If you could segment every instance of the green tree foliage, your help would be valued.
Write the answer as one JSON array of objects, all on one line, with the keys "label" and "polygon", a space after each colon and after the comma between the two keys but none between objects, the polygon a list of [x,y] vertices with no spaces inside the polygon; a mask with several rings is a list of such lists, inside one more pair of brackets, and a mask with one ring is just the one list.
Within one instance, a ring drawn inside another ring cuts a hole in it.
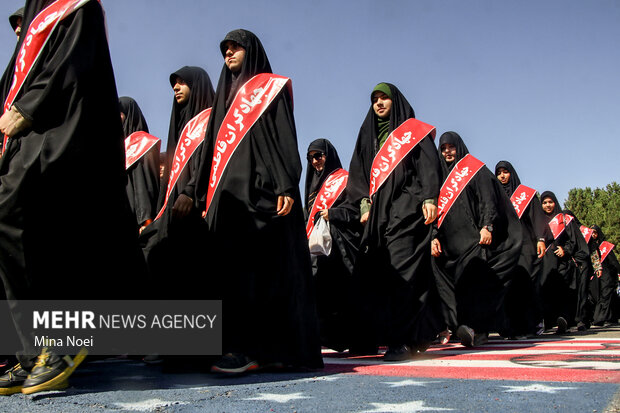
[{"label": "green tree foliage", "polygon": [[620,184],[613,182],[603,189],[599,188],[593,189],[587,187],[583,189],[579,188],[574,188],[569,191],[568,198],[565,203],[565,208],[570,209],[584,225],[590,226],[595,225],[600,226],[606,236],[607,240],[615,245],[614,252],[618,255],[620,252]]}]

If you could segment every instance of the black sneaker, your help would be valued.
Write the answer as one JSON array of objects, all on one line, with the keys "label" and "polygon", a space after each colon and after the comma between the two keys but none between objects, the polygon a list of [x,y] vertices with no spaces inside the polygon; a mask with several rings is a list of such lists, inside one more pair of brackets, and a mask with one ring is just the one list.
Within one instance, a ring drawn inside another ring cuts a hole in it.
[{"label": "black sneaker", "polygon": [[259,365],[257,361],[252,359],[241,353],[229,353],[225,355],[211,367],[211,372],[217,373],[236,374],[241,374],[250,371],[259,369]]},{"label": "black sneaker", "polygon": [[566,333],[568,326],[566,319],[563,317],[558,317],[557,320],[557,327],[556,334],[562,334]]},{"label": "black sneaker", "polygon": [[29,373],[20,366],[22,365],[18,363],[13,367],[5,372],[0,378],[0,395],[9,395],[21,392],[24,383],[27,378]]},{"label": "black sneaker", "polygon": [[577,326],[577,330],[580,331],[586,331],[587,329],[587,327],[585,323],[583,322],[578,322]]},{"label": "black sneaker", "polygon": [[36,392],[52,390],[59,390],[68,387],[68,378],[82,361],[86,358],[88,351],[83,347],[75,357],[65,356],[61,357],[51,352],[44,348],[37,360],[33,369],[23,384],[22,393],[27,394],[31,394]]},{"label": "black sneaker", "polygon": [[462,325],[458,327],[456,334],[461,341],[461,344],[467,347],[474,347],[474,342],[475,334],[473,329],[465,325]]},{"label": "black sneaker", "polygon": [[404,361],[412,359],[414,353],[409,346],[402,344],[404,345],[393,347],[395,346],[389,346],[386,352],[383,357],[383,361]]}]

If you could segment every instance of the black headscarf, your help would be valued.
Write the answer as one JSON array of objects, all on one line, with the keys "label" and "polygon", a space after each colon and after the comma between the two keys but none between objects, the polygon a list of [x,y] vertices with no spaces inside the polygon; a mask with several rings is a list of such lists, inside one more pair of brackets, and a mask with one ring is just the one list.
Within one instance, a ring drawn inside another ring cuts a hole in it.
[{"label": "black headscarf", "polygon": [[[271,67],[265,51],[259,39],[252,32],[242,29],[237,29],[228,33],[220,43],[220,51],[224,57],[226,50],[225,46],[226,42],[231,41],[235,42],[241,46],[246,50],[246,55],[243,61],[241,70],[237,73],[233,73],[224,66],[222,74],[226,73],[225,80],[224,89],[227,95],[226,104],[227,109],[234,99],[235,93],[239,86],[244,84],[253,76],[260,73],[272,73]],[[222,76],[220,76],[220,83],[222,80]],[[220,84],[217,85],[219,90]]]},{"label": "black headscarf", "polygon": [[[162,185],[158,204],[161,208],[163,204],[174,153],[180,134],[187,123],[200,112],[212,106],[214,99],[214,91],[210,78],[205,70],[199,67],[191,66],[185,66],[170,75],[169,79],[171,86],[175,85],[177,76],[185,81],[190,90],[189,100],[182,104],[178,104],[174,96],[166,150],[165,167],[162,179]],[[186,181],[189,179],[188,174],[184,173],[184,177],[179,180]],[[186,182],[181,182],[184,187]]]},{"label": "black headscarf", "polygon": [[313,166],[311,161],[307,162],[306,170],[305,191],[305,209],[309,210],[309,199],[313,202],[317,191],[319,191],[326,178],[334,171],[342,167],[342,165],[336,150],[329,140],[325,139],[317,139],[310,143],[307,152],[318,151],[325,154],[325,160],[324,167],[321,171],[317,171]]},{"label": "black headscarf", "polygon": [[601,228],[597,225],[591,225],[593,226],[589,227],[597,232],[597,240],[599,244],[603,242],[606,238]]},{"label": "black headscarf", "polygon": [[453,144],[456,148],[456,153],[455,160],[450,163],[446,162],[443,156],[440,156],[441,165],[445,180],[454,165],[468,154],[469,154],[469,150],[462,139],[459,134],[455,132],[450,131],[442,134],[439,141],[438,147],[440,152],[443,144]]},{"label": "black headscarf", "polygon": [[205,70],[199,67],[191,66],[185,66],[170,75],[169,80],[172,88],[176,82],[176,78],[178,77],[184,80],[190,89],[190,95],[188,101],[182,104],[178,104],[173,96],[173,107],[171,117],[167,148],[168,153],[173,153],[178,141],[179,135],[187,122],[203,110],[211,106],[214,99],[214,90],[210,78]]},{"label": "black headscarf", "polygon": [[23,24],[24,11],[24,7],[22,7],[9,16],[9,21],[11,26],[14,31],[16,30],[18,24],[17,23],[18,18],[22,17],[22,22]]},{"label": "black headscarf", "polygon": [[139,106],[135,100],[130,97],[124,96],[119,98],[120,111],[125,115],[125,119],[123,123],[123,129],[125,137],[127,137],[137,131],[143,131],[148,133],[149,131],[147,123]]},{"label": "black headscarf", "polygon": [[507,195],[510,197],[521,184],[520,178],[511,163],[507,161],[501,161],[496,164],[495,169],[495,175],[497,176],[499,173],[499,169],[502,168],[506,169],[510,174],[509,180],[506,184],[502,184],[502,186]]},{"label": "black headscarf", "polygon": [[561,205],[557,199],[557,198],[553,192],[549,191],[544,191],[541,195],[540,199],[542,204],[546,198],[548,198],[552,199],[555,204],[554,210],[550,214],[546,214],[548,217],[550,219],[554,217],[558,214],[562,212]]}]

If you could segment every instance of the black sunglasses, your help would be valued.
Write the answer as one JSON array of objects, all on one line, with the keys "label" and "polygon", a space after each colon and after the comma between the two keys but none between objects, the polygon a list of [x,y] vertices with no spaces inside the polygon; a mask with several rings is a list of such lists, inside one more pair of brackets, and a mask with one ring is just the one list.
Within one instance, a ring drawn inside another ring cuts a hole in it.
[{"label": "black sunglasses", "polygon": [[307,160],[311,162],[313,159],[318,161],[319,160],[326,154],[319,152],[317,152],[312,155],[307,154]]}]

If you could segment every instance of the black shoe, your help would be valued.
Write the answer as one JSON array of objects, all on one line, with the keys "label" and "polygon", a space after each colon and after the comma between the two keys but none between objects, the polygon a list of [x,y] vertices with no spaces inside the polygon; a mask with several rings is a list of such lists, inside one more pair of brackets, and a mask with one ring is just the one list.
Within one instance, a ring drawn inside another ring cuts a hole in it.
[{"label": "black shoe", "polygon": [[9,395],[21,392],[22,390],[23,384],[27,378],[29,373],[20,366],[22,365],[18,363],[13,367],[5,372],[0,378],[0,395]]},{"label": "black shoe", "polygon": [[257,361],[252,359],[245,355],[238,353],[229,353],[225,355],[211,367],[211,372],[231,374],[239,374],[259,369],[259,365]]},{"label": "black shoe", "polygon": [[556,334],[562,334],[566,333],[568,326],[566,319],[563,317],[558,317],[557,320],[557,327]]},{"label": "black shoe", "polygon": [[474,334],[474,346],[480,346],[488,343],[488,333],[478,333]]},{"label": "black shoe", "polygon": [[474,330],[469,327],[465,325],[460,325],[462,326],[459,326],[456,333],[457,337],[461,340],[461,344],[467,347],[473,347],[474,345],[474,341],[475,337]]},{"label": "black shoe", "polygon": [[586,324],[582,322],[578,322],[577,326],[577,330],[580,331],[586,331],[587,329],[587,328]]},{"label": "black shoe", "polygon": [[410,345],[412,355],[416,354],[417,353],[424,353],[430,347],[431,343],[430,341],[420,341],[422,342],[417,342]]},{"label": "black shoe", "polygon": [[383,361],[401,361],[410,360],[414,354],[409,346],[402,344],[404,345],[398,346],[389,346],[386,352],[383,357]]},{"label": "black shoe", "polygon": [[72,358],[69,356],[60,356],[44,348],[37,360],[33,369],[25,381],[21,391],[25,394],[30,394],[42,391],[55,390],[59,390],[68,387],[68,378],[82,361],[86,358],[88,351],[83,347],[78,354]]}]

